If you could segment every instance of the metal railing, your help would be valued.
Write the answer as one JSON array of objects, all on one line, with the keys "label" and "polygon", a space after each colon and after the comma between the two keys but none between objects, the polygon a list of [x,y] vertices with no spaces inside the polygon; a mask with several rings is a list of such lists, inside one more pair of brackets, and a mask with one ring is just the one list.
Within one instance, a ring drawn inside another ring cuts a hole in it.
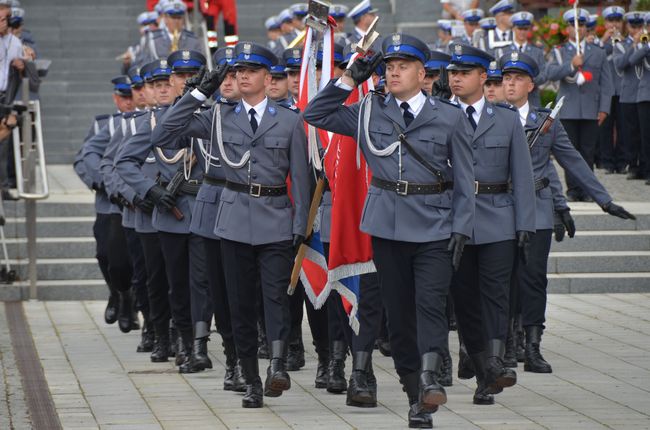
[{"label": "metal railing", "polygon": [[25,201],[25,223],[27,243],[29,294],[29,299],[37,299],[37,266],[36,231],[36,201],[49,197],[49,186],[46,165],[41,120],[40,104],[38,100],[29,101],[29,80],[25,78],[22,85],[22,104],[27,108],[20,118],[22,127],[13,129],[13,143],[17,190],[19,198]]}]

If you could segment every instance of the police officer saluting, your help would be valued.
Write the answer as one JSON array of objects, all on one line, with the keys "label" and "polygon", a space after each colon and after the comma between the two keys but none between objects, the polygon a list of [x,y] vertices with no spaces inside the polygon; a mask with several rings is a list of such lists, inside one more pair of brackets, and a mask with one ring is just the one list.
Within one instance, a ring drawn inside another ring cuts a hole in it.
[{"label": "police officer saluting", "polygon": [[384,38],[382,49],[386,63],[386,82],[387,96],[370,95],[362,102],[348,107],[342,104],[354,87],[369,78],[379,62],[379,56],[357,60],[339,80],[328,85],[311,102],[304,114],[307,121],[317,127],[348,136],[357,136],[357,124],[361,117],[360,145],[374,176],[369,189],[361,222],[361,230],[371,235],[375,262],[381,282],[381,294],[388,317],[391,347],[396,368],[409,399],[409,427],[432,428],[431,414],[447,401],[445,390],[436,379],[446,348],[448,332],[445,305],[452,274],[452,261],[458,266],[465,241],[471,236],[474,211],[474,179],[470,141],[472,133],[468,120],[458,107],[425,95],[420,89],[425,77],[424,63],[429,59],[429,48],[415,37],[397,33]]},{"label": "police officer saluting", "polygon": [[[232,317],[235,341],[247,387],[242,403],[243,407],[263,407],[262,388],[257,359],[257,328],[256,283],[259,275],[263,295],[267,334],[271,347],[271,362],[267,372],[264,395],[277,397],[290,388],[290,378],[285,369],[286,351],[290,325],[287,289],[294,257],[294,248],[304,240],[309,202],[309,184],[304,125],[296,112],[279,105],[266,97],[265,90],[271,79],[269,69],[278,61],[268,49],[254,43],[240,42],[235,49],[235,67],[242,100],[234,105],[215,104],[210,111],[194,114],[195,109],[218,88],[228,68],[222,65],[206,75],[200,85],[170,109],[162,124],[169,133],[210,139],[214,127],[214,145],[218,146],[227,183],[221,195],[214,234],[221,238],[226,284]],[[294,203],[293,209],[287,193],[286,177],[291,177],[291,190]]]},{"label": "police officer saluting", "polygon": [[487,78],[487,70],[494,59],[491,55],[469,46],[454,45],[450,66],[450,86],[474,131],[473,139],[476,209],[474,229],[462,256],[459,271],[455,274],[452,290],[459,329],[476,371],[478,387],[474,396],[474,404],[493,404],[492,395],[516,383],[516,373],[503,365],[508,325],[509,286],[517,247],[522,248],[527,245],[530,236],[535,230],[534,192],[530,159],[525,137],[516,110],[499,103],[495,104],[487,102],[483,94],[483,86]]},{"label": "police officer saluting", "polygon": [[[537,142],[529,142],[536,190],[536,233],[531,239],[526,265],[518,264],[516,276],[521,300],[523,326],[526,334],[525,357],[524,370],[536,373],[552,373],[552,368],[544,359],[540,351],[540,346],[545,320],[547,275],[547,264],[554,222],[553,217],[553,194],[549,184],[553,174],[550,170],[553,166],[549,162],[551,154],[565,170],[573,172],[578,185],[601,206],[604,212],[625,219],[636,219],[623,208],[613,203],[611,197],[597,179],[585,161],[573,146],[562,124],[555,121],[546,134],[541,135]],[[529,105],[528,94],[534,87],[534,79],[538,70],[535,61],[527,55],[514,53],[500,59],[503,69],[505,93],[507,101],[518,108],[520,118],[526,132],[533,131],[540,127],[549,110]],[[568,210],[561,214],[563,223],[569,227],[572,223]],[[570,99],[565,103],[575,103],[576,99]]]}]

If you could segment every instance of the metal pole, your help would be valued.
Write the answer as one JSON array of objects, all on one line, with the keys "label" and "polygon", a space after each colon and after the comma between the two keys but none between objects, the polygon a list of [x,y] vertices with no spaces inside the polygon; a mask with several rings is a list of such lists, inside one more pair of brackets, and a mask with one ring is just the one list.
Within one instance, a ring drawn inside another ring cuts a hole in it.
[{"label": "metal pole", "polygon": [[193,25],[192,31],[194,32],[197,37],[201,37],[201,35],[199,35],[200,27],[200,11],[199,0],[194,0],[193,3],[193,22],[192,27]]},{"label": "metal pole", "polygon": [[[37,256],[36,247],[36,201],[32,199],[25,199],[25,223],[27,242],[29,291],[30,300],[37,300],[37,271],[36,260]],[[32,114],[28,109],[23,115],[22,132],[23,148],[23,176],[27,175],[25,189],[28,193],[32,193],[36,191],[35,186],[36,177],[35,166],[35,160],[36,152],[33,144],[32,133]],[[24,78],[22,84],[22,100],[25,106],[29,107],[29,78]],[[24,176],[16,179],[25,180]]]}]

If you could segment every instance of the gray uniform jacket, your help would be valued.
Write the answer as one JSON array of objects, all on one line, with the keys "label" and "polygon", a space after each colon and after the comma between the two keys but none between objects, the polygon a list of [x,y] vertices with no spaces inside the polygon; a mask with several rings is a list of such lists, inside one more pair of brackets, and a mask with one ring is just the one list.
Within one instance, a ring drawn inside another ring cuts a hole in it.
[{"label": "gray uniform jacket", "polygon": [[[535,179],[539,180],[543,178],[551,179],[556,172],[550,171],[555,168],[550,160],[552,154],[555,159],[564,169],[572,172],[579,185],[601,206],[611,201],[611,197],[590,169],[580,154],[572,144],[560,121],[555,121],[547,133],[541,136],[531,150],[531,160]],[[536,192],[536,230],[553,229],[554,192],[554,186],[544,188]],[[527,119],[525,129],[527,131],[537,128],[541,123],[545,114],[550,111],[544,109],[531,107]]]},{"label": "gray uniform jacket", "polygon": [[[190,145],[199,160],[195,168],[200,169],[204,174],[216,179],[225,180],[225,173],[219,157],[219,151],[217,147],[208,145],[208,141],[196,138],[179,138],[170,133],[165,132],[163,128],[157,127],[153,134],[157,146],[168,149],[181,149]],[[214,185],[205,181],[201,184],[192,212],[192,218],[190,226],[190,231],[195,234],[209,239],[218,240],[219,238],[215,233],[215,229],[219,200],[223,190],[222,186]],[[206,164],[206,158],[210,159],[210,165]],[[208,156],[207,151],[211,151],[210,158]]]},{"label": "gray uniform jacket", "polygon": [[[160,29],[151,32],[147,42],[136,58],[135,64],[141,66],[160,58],[166,58],[171,52],[171,48],[172,40],[168,31]],[[192,50],[202,52],[202,47],[200,41],[193,32],[183,29],[180,33],[178,45],[178,50]]]},{"label": "gray uniform jacket", "polygon": [[636,102],[650,102],[650,46],[647,44],[643,44],[634,48],[631,53],[629,59],[630,64],[634,66],[636,72],[640,77],[637,90]]},{"label": "gray uniform jacket", "polygon": [[488,194],[477,194],[476,199],[476,209],[473,230],[469,243],[477,245],[515,239],[517,231],[535,232],[535,203],[533,175],[528,147],[522,126],[517,112],[501,105],[495,105],[486,101],[477,126],[472,139],[474,170],[475,179],[480,183],[502,183],[511,182],[512,191],[508,193]]},{"label": "gray uniform jacket", "polygon": [[[532,57],[535,61],[539,69],[539,74],[534,79],[535,87],[533,91],[529,93],[528,99],[530,104],[537,106],[541,104],[540,97],[539,87],[547,82],[547,69],[544,51],[540,48],[534,45],[527,43],[523,50],[524,53]],[[503,48],[498,49],[505,55],[507,55],[513,52],[519,52],[514,43]],[[500,54],[497,58],[501,58]]]},{"label": "gray uniform jacket", "polygon": [[615,68],[613,60],[613,50],[614,48],[610,38],[604,45],[601,41],[601,47],[605,50],[610,68],[613,81],[614,91],[613,95],[620,96],[621,90],[621,84],[623,73]]},{"label": "gray uniform jacket", "polygon": [[[246,184],[252,183],[267,186],[284,185],[290,174],[293,208],[288,195],[257,197],[225,188],[221,195],[217,217],[215,233],[220,238],[253,245],[259,245],[290,240],[294,234],[305,235],[310,199],[310,174],[308,164],[306,138],[302,117],[290,109],[281,106],[269,99],[257,131],[253,133],[248,117],[241,102],[235,105],[215,104],[210,110],[199,113],[194,112],[203,103],[189,92],[171,107],[162,124],[164,130],[177,136],[182,135],[205,139],[212,137],[214,111],[216,106],[221,106],[221,116],[223,143],[226,156],[234,163],[238,163],[246,152],[250,151],[250,160],[241,168],[234,168],[226,164],[222,154],[221,163],[228,181]],[[216,137],[211,143],[217,145]]]},{"label": "gray uniform jacket", "polygon": [[[115,157],[114,163],[116,171],[125,183],[131,186],[140,198],[144,199],[148,190],[153,187],[158,176],[158,170],[156,160],[151,149],[151,118],[156,110],[139,113],[130,119],[135,130],[119,149]],[[136,208],[135,217],[135,230],[140,233],[154,233],[158,231],[152,226],[152,216]],[[144,158],[141,156],[144,151]]]},{"label": "gray uniform jacket", "polygon": [[[93,177],[89,174],[83,157],[86,144],[92,137],[99,133],[102,127],[106,125],[110,115],[100,115],[95,117],[95,119],[80,149],[77,153],[74,160],[73,167],[79,177],[89,189],[92,189],[93,181]],[[104,191],[95,192],[95,212],[101,214],[106,214],[110,213],[110,203],[107,195]]]},{"label": "gray uniform jacket", "polygon": [[611,99],[614,92],[611,70],[607,65],[607,59],[605,51],[597,45],[585,43],[584,62],[583,70],[591,72],[593,79],[578,87],[575,81],[577,71],[572,67],[571,62],[576,53],[575,47],[569,42],[560,47],[554,48],[552,58],[547,67],[547,77],[549,81],[560,81],[558,97],[565,96],[567,101],[559,115],[560,119],[577,120],[596,120],[599,112],[610,113]]},{"label": "gray uniform jacket", "polygon": [[[360,229],[373,236],[391,240],[419,243],[449,239],[452,232],[472,236],[475,209],[474,184],[471,144],[471,127],[464,113],[456,106],[429,96],[416,118],[406,128],[401,110],[392,96],[381,97],[375,94],[372,101],[372,109],[368,129],[372,145],[379,150],[387,147],[398,140],[398,134],[392,125],[394,120],[404,132],[410,144],[436,169],[443,172],[445,180],[454,182],[452,190],[447,190],[440,194],[410,195],[403,196],[371,185],[366,198]],[[359,116],[365,112],[359,103],[349,106],[342,105],[350,92],[330,82],[311,102],[304,113],[305,119],[314,126],[347,136],[356,136]],[[438,183],[438,179],[410,155],[405,148],[399,148],[390,155],[382,157],[373,154],[365,137],[365,125],[362,125],[361,149],[374,176],[389,181],[398,182],[401,156],[401,180],[424,184]]]},{"label": "gray uniform jacket", "polygon": [[[121,115],[119,112],[108,117],[105,123],[96,134],[95,134],[84,143],[82,150],[81,158],[83,163],[83,168],[89,178],[91,183],[99,184],[103,184],[103,178],[100,171],[100,166],[101,160],[115,131],[119,126]],[[106,193],[96,193],[96,213],[107,214],[113,213],[110,202]]]},{"label": "gray uniform jacket", "polygon": [[613,52],[613,61],[617,71],[622,72],[623,76],[621,82],[621,90],[619,102],[623,103],[636,103],[639,80],[637,76],[637,69],[642,70],[643,68],[642,64],[632,64],[630,60],[630,56],[636,49],[630,36],[615,46]]}]

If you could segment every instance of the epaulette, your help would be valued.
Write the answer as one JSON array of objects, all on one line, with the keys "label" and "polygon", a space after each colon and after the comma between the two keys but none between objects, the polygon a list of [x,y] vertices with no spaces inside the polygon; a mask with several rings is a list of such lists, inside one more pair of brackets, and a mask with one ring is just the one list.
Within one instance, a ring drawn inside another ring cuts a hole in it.
[{"label": "epaulette", "polygon": [[115,118],[119,117],[123,115],[121,112],[117,112],[117,113],[110,115]]},{"label": "epaulette", "polygon": [[227,98],[223,97],[219,97],[215,99],[215,102],[221,104],[233,106],[238,104],[238,102],[229,100]]},{"label": "epaulette", "polygon": [[503,108],[508,109],[514,112],[518,112],[517,108],[512,105],[506,103],[500,102],[498,102],[493,105]]},{"label": "epaulette", "polygon": [[295,105],[294,104],[288,105],[290,104],[284,104],[280,103],[277,105],[296,113],[300,113],[300,109]]},{"label": "epaulette", "polygon": [[459,109],[461,109],[461,107],[457,104],[447,99],[435,96],[433,98],[441,102]]},{"label": "epaulette", "polygon": [[133,112],[132,118],[134,118],[147,114],[151,113],[150,112],[149,110],[139,110],[141,111],[137,111]]},{"label": "epaulette", "polygon": [[107,119],[112,115],[108,114],[102,114],[104,115],[99,115],[95,116],[95,120],[97,121],[101,121]]}]

